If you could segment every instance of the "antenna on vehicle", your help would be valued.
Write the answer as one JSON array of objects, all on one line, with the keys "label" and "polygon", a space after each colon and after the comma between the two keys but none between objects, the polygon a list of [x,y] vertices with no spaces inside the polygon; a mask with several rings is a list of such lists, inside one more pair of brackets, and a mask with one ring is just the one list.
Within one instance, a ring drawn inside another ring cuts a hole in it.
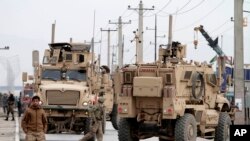
[{"label": "antenna on vehicle", "polygon": [[55,30],[56,20],[52,25],[52,30],[51,43],[54,43],[55,35]]}]

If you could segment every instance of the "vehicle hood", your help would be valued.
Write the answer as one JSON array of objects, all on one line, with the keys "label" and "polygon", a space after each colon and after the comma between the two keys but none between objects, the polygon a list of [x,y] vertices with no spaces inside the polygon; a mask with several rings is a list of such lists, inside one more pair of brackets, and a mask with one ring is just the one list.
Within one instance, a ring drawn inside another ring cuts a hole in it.
[{"label": "vehicle hood", "polygon": [[43,84],[45,85],[41,85],[40,88],[43,90],[61,90],[59,91],[68,90],[73,90],[82,91],[90,89],[86,86],[83,86],[71,84]]}]

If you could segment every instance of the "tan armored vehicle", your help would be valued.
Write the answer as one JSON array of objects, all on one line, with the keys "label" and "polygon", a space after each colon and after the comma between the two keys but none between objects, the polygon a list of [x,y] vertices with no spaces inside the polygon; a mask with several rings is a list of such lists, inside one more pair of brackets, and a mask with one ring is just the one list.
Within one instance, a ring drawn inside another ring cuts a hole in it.
[{"label": "tan armored vehicle", "polygon": [[[33,51],[34,81],[35,79],[35,93],[41,98],[42,104],[48,118],[48,133],[59,133],[63,132],[78,133],[88,133],[90,121],[89,114],[89,106],[95,104],[99,96],[105,96],[105,102],[113,102],[113,96],[112,83],[108,76],[104,67],[99,67],[91,61],[92,55],[89,44],[75,43],[49,43],[50,49],[45,50],[42,64],[39,64],[39,55],[38,51]],[[106,106],[106,111],[112,110],[112,107]],[[103,129],[105,129],[105,116],[103,117],[104,123]]]},{"label": "tan armored vehicle", "polygon": [[119,141],[137,141],[141,139],[149,138],[154,136],[159,137],[159,141],[166,141],[170,140],[181,141],[196,141],[196,136],[203,137],[215,138],[216,141],[226,141],[229,137],[229,125],[231,124],[231,120],[227,112],[231,109],[228,100],[219,93],[219,84],[216,78],[216,75],[211,66],[204,63],[192,62],[187,62],[183,60],[186,52],[186,46],[176,42],[172,42],[172,46],[166,48],[160,47],[159,52],[159,61],[157,63],[128,65],[123,68],[116,74],[115,84],[115,90],[119,92],[118,107],[118,111],[120,118],[118,135],[119,137]]}]

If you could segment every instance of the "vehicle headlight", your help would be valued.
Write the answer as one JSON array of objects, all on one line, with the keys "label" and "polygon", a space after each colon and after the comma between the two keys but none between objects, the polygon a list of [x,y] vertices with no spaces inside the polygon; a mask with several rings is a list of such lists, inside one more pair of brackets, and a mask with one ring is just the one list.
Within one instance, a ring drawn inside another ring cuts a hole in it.
[{"label": "vehicle headlight", "polygon": [[83,102],[82,105],[84,106],[88,106],[88,102]]}]

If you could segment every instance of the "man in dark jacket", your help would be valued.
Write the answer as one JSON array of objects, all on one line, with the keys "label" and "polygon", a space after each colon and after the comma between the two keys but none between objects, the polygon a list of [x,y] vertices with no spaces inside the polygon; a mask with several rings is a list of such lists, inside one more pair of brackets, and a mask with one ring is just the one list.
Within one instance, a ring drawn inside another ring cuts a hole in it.
[{"label": "man in dark jacket", "polygon": [[18,117],[21,117],[22,111],[22,106],[21,99],[20,96],[17,102],[18,113]]},{"label": "man in dark jacket", "polygon": [[7,111],[7,115],[5,120],[7,121],[9,116],[9,113],[13,114],[12,115],[12,121],[16,120],[14,118],[14,110],[15,102],[15,98],[13,94],[9,94],[11,95],[9,96],[7,101],[8,105]]},{"label": "man in dark jacket", "polygon": [[21,126],[26,135],[25,140],[28,141],[45,141],[45,134],[47,130],[47,119],[45,113],[45,112],[41,107],[39,103],[40,102],[40,98],[38,96],[34,96],[32,99],[30,106],[27,108],[25,112],[21,122]]}]

